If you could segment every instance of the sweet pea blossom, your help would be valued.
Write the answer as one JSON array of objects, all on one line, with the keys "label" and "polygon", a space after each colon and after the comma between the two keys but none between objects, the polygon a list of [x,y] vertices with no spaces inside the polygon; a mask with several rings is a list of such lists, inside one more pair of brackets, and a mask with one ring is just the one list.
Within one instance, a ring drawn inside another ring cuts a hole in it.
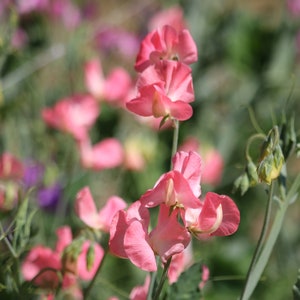
[{"label": "sweet pea blossom", "polygon": [[153,116],[157,118],[161,117],[168,118],[166,117],[174,118],[181,121],[189,119],[192,115],[193,111],[190,103],[194,101],[194,92],[191,74],[191,70],[188,66],[176,61],[162,61],[154,65],[151,65],[140,74],[137,83],[138,94],[137,97],[127,102],[126,107],[132,112],[144,117]]},{"label": "sweet pea blossom", "polygon": [[117,196],[111,196],[107,201],[104,207],[98,212],[94,201],[90,191],[89,187],[83,187],[77,194],[75,204],[75,211],[78,217],[87,225],[92,228],[104,231],[105,232],[109,232],[110,227],[113,217],[118,210],[124,209],[127,205],[124,200]]},{"label": "sweet pea blossom", "polygon": [[200,143],[196,138],[192,137],[187,137],[179,148],[179,150],[188,151],[193,151],[197,152],[201,155],[202,159],[202,163],[201,184],[208,184],[214,186],[218,185],[222,179],[222,175],[224,167],[224,160],[220,152],[214,147],[210,145]]},{"label": "sweet pea blossom", "polygon": [[127,71],[120,67],[113,68],[106,78],[104,76],[100,60],[95,58],[90,60],[86,62],[85,67],[85,84],[88,90],[96,99],[104,101],[111,104],[115,104],[120,106],[124,106],[125,99],[127,95],[132,87],[132,83],[131,78]]},{"label": "sweet pea blossom", "polygon": [[203,201],[199,202],[198,208],[186,208],[184,215],[184,221],[185,225],[194,236],[199,239],[211,236],[225,236],[233,234],[237,230],[240,220],[240,214],[238,209],[236,205],[233,200],[229,197],[224,195],[219,195],[212,192],[208,192],[205,197]]},{"label": "sweet pea blossom", "polygon": [[24,168],[23,164],[17,157],[12,154],[8,152],[4,152],[0,157],[0,179],[9,180],[17,180],[22,178],[24,173]]},{"label": "sweet pea blossom", "polygon": [[[72,243],[72,235],[71,230],[68,226],[64,226],[57,229],[56,233],[58,238],[55,249],[53,250],[42,245],[38,245],[32,248],[27,256],[26,256],[21,268],[24,279],[28,281],[34,279],[35,284],[43,288],[49,288],[54,289],[58,286],[59,282],[58,272],[61,272],[63,276],[63,280],[65,280],[65,276],[71,276],[75,275],[84,280],[89,280],[93,278],[99,265],[101,262],[104,255],[104,251],[99,244],[93,244],[95,256],[91,268],[87,269],[86,258],[87,260],[87,252],[92,242],[86,240],[83,244],[79,255],[76,261],[72,261],[71,267],[68,267],[65,262],[62,262],[62,256],[65,248]],[[42,271],[47,268],[50,268],[54,270],[48,270]],[[74,284],[73,279],[70,283]],[[68,288],[67,284],[64,288]]]},{"label": "sweet pea blossom", "polygon": [[78,145],[81,163],[84,168],[95,170],[97,171],[110,168],[114,168],[122,164],[124,156],[123,149],[121,143],[115,138],[107,138],[101,141],[94,145],[93,146],[88,138],[79,141]]},{"label": "sweet pea blossom", "polygon": [[132,300],[146,300],[147,298],[148,292],[150,285],[151,278],[148,274],[145,279],[144,284],[141,286],[137,286],[133,288],[129,296],[129,299]]},{"label": "sweet pea blossom", "polygon": [[136,201],[129,207],[127,211],[120,210],[114,217],[111,225],[109,242],[110,250],[113,254],[122,258],[127,258],[135,265],[141,269],[147,271],[157,271],[155,255],[159,255],[164,265],[169,258],[178,253],[182,252],[186,248],[190,241],[190,235],[186,229],[177,221],[178,213],[175,209],[169,216],[169,208],[163,204],[160,207],[157,226],[148,234],[148,228],[150,220],[149,210],[142,206],[140,201]]},{"label": "sweet pea blossom", "polygon": [[141,196],[140,201],[147,207],[154,207],[164,202],[167,206],[184,208],[188,207],[195,208],[199,207],[200,185],[201,157],[195,152],[177,152],[173,159],[173,169],[170,171],[162,175],[156,183],[153,189],[149,189],[145,194]]},{"label": "sweet pea blossom", "polygon": [[56,103],[53,107],[49,108],[44,108],[42,112],[42,116],[45,122],[50,126],[63,131],[70,134],[77,140],[86,139],[88,135],[88,131],[92,126],[96,120],[99,114],[99,107],[97,102],[92,96],[88,95],[74,95],[74,96],[65,98]]},{"label": "sweet pea blossom", "polygon": [[197,61],[197,47],[190,33],[186,28],[178,32],[171,26],[165,25],[163,27],[153,31],[148,34],[144,39],[141,44],[139,53],[138,53],[135,65],[135,69],[139,72],[143,71],[148,67],[153,64],[155,64],[162,60],[174,60],[179,61],[185,64],[191,64]]}]

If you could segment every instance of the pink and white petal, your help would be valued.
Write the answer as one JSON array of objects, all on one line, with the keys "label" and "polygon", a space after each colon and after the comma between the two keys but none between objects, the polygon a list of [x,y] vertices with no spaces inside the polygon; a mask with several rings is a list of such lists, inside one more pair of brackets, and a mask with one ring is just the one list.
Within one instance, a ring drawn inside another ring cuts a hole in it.
[{"label": "pink and white petal", "polygon": [[232,234],[236,232],[238,228],[240,221],[240,213],[238,208],[232,199],[228,196],[224,195],[220,195],[210,192],[211,193],[207,193],[206,197],[215,199],[214,201],[221,204],[223,213],[223,217],[222,222],[220,226],[216,231],[211,234],[214,236],[227,236]]},{"label": "pink and white petal", "polygon": [[191,118],[193,114],[193,110],[191,106],[187,103],[182,101],[178,101],[174,102],[171,101],[169,105],[169,114],[174,118],[180,121],[184,121],[189,119]]}]

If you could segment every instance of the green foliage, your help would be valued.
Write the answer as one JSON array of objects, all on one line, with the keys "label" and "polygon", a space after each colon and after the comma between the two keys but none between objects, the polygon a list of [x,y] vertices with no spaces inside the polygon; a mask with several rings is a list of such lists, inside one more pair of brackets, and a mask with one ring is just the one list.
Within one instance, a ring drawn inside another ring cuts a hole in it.
[{"label": "green foliage", "polygon": [[184,272],[180,276],[177,282],[173,283],[169,288],[168,295],[166,299],[170,300],[175,299],[175,300],[194,299],[200,299],[202,293],[199,287],[199,285],[202,279],[202,273],[203,263],[199,262],[194,264]]}]

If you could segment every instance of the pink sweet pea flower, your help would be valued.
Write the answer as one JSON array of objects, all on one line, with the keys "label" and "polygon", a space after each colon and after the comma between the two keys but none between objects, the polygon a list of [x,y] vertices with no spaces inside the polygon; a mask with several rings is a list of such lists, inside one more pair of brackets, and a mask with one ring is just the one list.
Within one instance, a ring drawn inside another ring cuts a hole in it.
[{"label": "pink sweet pea flower", "polygon": [[[84,280],[91,280],[94,276],[102,260],[104,255],[104,251],[99,244],[91,242],[87,240],[83,242],[81,251],[76,261],[70,260],[72,261],[65,260],[62,269],[65,274],[71,273],[79,277]],[[58,238],[56,246],[56,253],[59,253],[61,257],[64,250],[67,246],[71,244],[72,240],[72,234],[71,230],[69,226],[64,226],[57,229],[57,236]],[[87,253],[90,246],[93,247],[94,255],[94,259],[90,268],[87,270]]]},{"label": "pink sweet pea flower", "polygon": [[82,140],[87,138],[88,131],[92,126],[96,120],[99,114],[99,107],[97,102],[92,96],[88,95],[76,95],[71,97],[63,99],[58,102],[51,108],[44,108],[42,112],[42,116],[45,122],[50,126],[68,133],[72,135],[76,140]]},{"label": "pink sweet pea flower", "polygon": [[164,117],[168,117],[177,119],[181,121],[189,119],[193,113],[192,107],[188,104],[194,101],[194,93],[191,73],[191,69],[187,66],[179,62],[173,61],[163,61],[155,65],[150,66],[140,74],[137,82],[138,88],[138,94],[137,98],[131,100],[126,103],[126,107],[131,111],[141,116],[153,116],[157,118]]},{"label": "pink sweet pea flower", "polygon": [[200,144],[198,140],[193,137],[188,137],[179,148],[180,150],[187,151],[194,151],[200,153],[202,158],[203,164],[202,168],[201,181],[202,184],[208,184],[214,186],[218,185],[222,179],[222,175],[224,167],[224,160],[221,154],[218,150],[213,147]]},{"label": "pink sweet pea flower", "polygon": [[110,239],[109,243],[111,252],[115,255],[124,258],[128,258],[136,266],[143,270],[152,272],[157,270],[155,258],[155,254],[160,256],[164,265],[170,257],[183,251],[190,241],[190,236],[187,230],[178,223],[176,209],[169,216],[169,209],[166,205],[161,205],[157,225],[148,235],[148,228],[150,220],[150,216],[148,210],[141,205],[140,201],[137,201],[129,207],[127,211],[119,211],[115,216],[112,223],[110,233]]},{"label": "pink sweet pea flower", "polygon": [[133,288],[129,296],[129,299],[132,300],[146,300],[147,298],[148,292],[150,285],[150,281],[151,279],[149,275],[147,275],[145,279],[144,285],[140,286],[135,286],[137,287]]},{"label": "pink sweet pea flower", "polygon": [[181,208],[185,208],[189,207],[198,209],[200,201],[198,198],[201,193],[200,187],[201,169],[201,157],[195,152],[190,151],[189,153],[181,151],[176,153],[172,159],[173,165],[172,170],[162,175],[156,183],[153,189],[149,189],[145,194],[141,196],[140,201],[147,207],[154,207],[164,202],[168,206],[176,206]]},{"label": "pink sweet pea flower", "polygon": [[91,94],[99,100],[107,101],[107,103],[114,104],[121,106],[124,106],[125,100],[132,87],[132,81],[130,76],[126,70],[120,67],[114,68],[108,75],[106,79],[103,73],[101,64],[98,59],[90,59],[85,65],[85,83],[88,90]]},{"label": "pink sweet pea flower", "polygon": [[178,33],[172,26],[167,25],[163,26],[163,27],[149,33],[144,39],[141,44],[140,50],[137,56],[135,65],[135,69],[139,72],[141,72],[151,65],[157,63],[161,60],[175,60],[183,63],[187,65],[193,63],[197,61],[197,47],[190,33],[187,29],[182,30]]},{"label": "pink sweet pea flower", "polygon": [[13,180],[17,180],[22,178],[24,173],[24,167],[22,162],[17,158],[13,155],[7,152],[4,152],[0,157],[0,179],[8,180],[9,179]]},{"label": "pink sweet pea flower", "polygon": [[176,171],[171,171],[161,176],[161,177],[155,185],[153,189],[150,189],[145,193],[141,196],[140,201],[147,207],[151,208],[159,205],[163,203],[170,207],[174,207],[187,208],[187,207],[196,208],[199,206],[199,200],[194,194],[190,186],[188,181],[180,172]]},{"label": "pink sweet pea flower", "polygon": [[199,154],[193,151],[188,152],[182,151],[178,151],[174,156],[172,160],[173,164],[173,165],[172,169],[181,173],[187,180],[193,192],[196,197],[199,197],[201,193],[200,182],[201,176],[201,165],[202,163],[201,158]]},{"label": "pink sweet pea flower", "polygon": [[148,23],[148,27],[149,31],[151,31],[164,26],[165,25],[169,25],[171,26],[179,32],[180,31],[188,27],[184,18],[184,14],[182,8],[176,5],[171,7],[164,10],[161,10],[158,12],[152,17]]},{"label": "pink sweet pea flower", "polygon": [[168,272],[169,283],[172,284],[177,281],[181,273],[192,264],[193,260],[193,257],[192,244],[190,243],[187,248],[185,248],[183,252],[180,253],[173,256],[172,259],[171,263],[169,267]]},{"label": "pink sweet pea flower", "polygon": [[236,205],[230,197],[223,195],[219,195],[212,192],[208,192],[205,197],[204,201],[199,203],[199,207],[195,209],[196,208],[186,208],[183,220],[184,218],[185,225],[194,236],[199,239],[211,236],[225,236],[233,234],[237,230],[240,220],[240,214],[238,209]]},{"label": "pink sweet pea flower", "polygon": [[208,267],[205,265],[203,265],[202,270],[202,279],[199,285],[200,290],[202,290],[209,279],[210,272]]},{"label": "pink sweet pea flower", "polygon": [[121,143],[115,138],[107,138],[94,145],[91,145],[89,138],[82,140],[78,143],[80,155],[81,163],[84,168],[90,169],[98,171],[105,169],[114,168],[119,166],[122,164],[124,156],[123,149]]},{"label": "pink sweet pea flower", "polygon": [[[34,284],[43,288],[48,288],[53,289],[57,288],[59,282],[59,278],[57,273],[61,268],[61,263],[60,258],[60,254],[47,247],[39,245],[32,248],[29,253],[26,257],[21,267],[23,276],[26,281],[30,281],[30,280],[34,279]],[[49,270],[41,272],[44,268],[50,268],[54,270]]]},{"label": "pink sweet pea flower", "polygon": [[110,227],[113,217],[118,210],[124,209],[127,205],[125,201],[117,196],[113,196],[108,199],[104,207],[98,212],[94,201],[91,194],[89,187],[85,187],[77,193],[75,205],[75,211],[78,217],[87,225],[92,228],[104,231],[105,232],[109,232]]}]

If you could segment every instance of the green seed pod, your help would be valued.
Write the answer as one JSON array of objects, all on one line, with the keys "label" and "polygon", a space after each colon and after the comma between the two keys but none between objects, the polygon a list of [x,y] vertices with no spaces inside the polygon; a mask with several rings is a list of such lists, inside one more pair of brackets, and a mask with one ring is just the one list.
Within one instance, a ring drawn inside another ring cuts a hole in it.
[{"label": "green seed pod", "polygon": [[90,244],[90,245],[87,252],[86,261],[86,266],[88,271],[90,271],[93,265],[95,257],[95,252],[93,244]]}]

